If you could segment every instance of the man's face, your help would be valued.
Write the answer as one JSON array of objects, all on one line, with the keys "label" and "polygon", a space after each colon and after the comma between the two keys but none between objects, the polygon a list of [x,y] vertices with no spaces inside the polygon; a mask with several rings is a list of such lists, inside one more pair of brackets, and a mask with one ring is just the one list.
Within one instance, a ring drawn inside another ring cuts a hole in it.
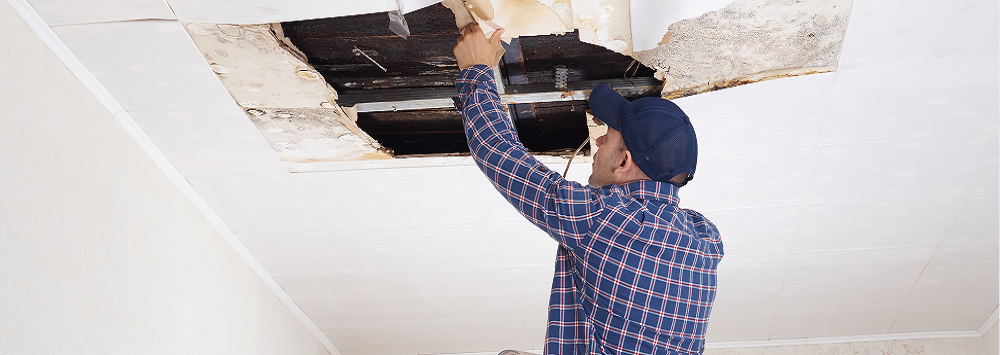
[{"label": "man's face", "polygon": [[592,186],[601,186],[615,182],[614,177],[614,172],[618,165],[624,154],[624,145],[620,132],[609,127],[607,133],[596,140],[598,147],[597,151],[593,156],[592,173],[587,182]]}]

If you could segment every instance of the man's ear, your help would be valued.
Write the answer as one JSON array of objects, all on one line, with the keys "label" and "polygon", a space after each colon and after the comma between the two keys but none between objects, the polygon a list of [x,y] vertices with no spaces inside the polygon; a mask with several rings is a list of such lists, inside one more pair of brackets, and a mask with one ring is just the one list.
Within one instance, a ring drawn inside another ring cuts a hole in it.
[{"label": "man's ear", "polygon": [[615,173],[626,173],[630,166],[635,164],[632,162],[631,153],[627,150],[622,150],[617,153],[616,159],[616,164]]},{"label": "man's ear", "polygon": [[615,174],[623,178],[627,181],[642,180],[647,180],[649,179],[642,170],[638,166],[634,160],[629,150],[624,150],[621,155],[621,159],[615,170]]},{"label": "man's ear", "polygon": [[628,150],[622,150],[619,155],[616,166],[615,172],[623,176],[628,177],[634,174],[634,170],[639,168],[634,161],[630,151]]}]

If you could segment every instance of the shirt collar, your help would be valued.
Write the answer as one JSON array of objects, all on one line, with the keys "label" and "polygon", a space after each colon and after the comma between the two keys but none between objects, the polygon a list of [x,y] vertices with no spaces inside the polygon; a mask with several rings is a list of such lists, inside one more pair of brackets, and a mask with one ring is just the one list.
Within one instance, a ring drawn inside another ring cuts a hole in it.
[{"label": "shirt collar", "polygon": [[639,200],[652,200],[664,202],[675,206],[679,204],[678,192],[679,188],[673,184],[650,180],[639,180],[620,185],[627,195]]}]

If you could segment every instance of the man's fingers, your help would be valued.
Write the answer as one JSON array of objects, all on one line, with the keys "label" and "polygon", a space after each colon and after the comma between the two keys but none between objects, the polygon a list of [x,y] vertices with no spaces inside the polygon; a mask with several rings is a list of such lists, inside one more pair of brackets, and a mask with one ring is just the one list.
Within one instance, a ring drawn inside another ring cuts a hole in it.
[{"label": "man's fingers", "polygon": [[504,32],[504,28],[501,28],[494,31],[490,39],[489,40],[490,43],[495,46],[499,45],[500,40],[501,36]]}]

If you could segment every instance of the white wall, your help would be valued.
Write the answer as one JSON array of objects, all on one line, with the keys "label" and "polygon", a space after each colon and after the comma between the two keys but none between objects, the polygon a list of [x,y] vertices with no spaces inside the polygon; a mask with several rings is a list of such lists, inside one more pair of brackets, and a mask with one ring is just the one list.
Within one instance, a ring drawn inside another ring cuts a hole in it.
[{"label": "white wall", "polygon": [[995,355],[1000,354],[1000,328],[997,327],[1000,326],[1000,322],[998,322],[993,324],[991,328],[987,331],[985,333],[982,338],[982,346],[985,355]]},{"label": "white wall", "polygon": [[70,72],[5,1],[0,1],[0,240],[0,354],[64,353],[81,354],[327,354],[322,345],[246,264],[89,91]]}]

